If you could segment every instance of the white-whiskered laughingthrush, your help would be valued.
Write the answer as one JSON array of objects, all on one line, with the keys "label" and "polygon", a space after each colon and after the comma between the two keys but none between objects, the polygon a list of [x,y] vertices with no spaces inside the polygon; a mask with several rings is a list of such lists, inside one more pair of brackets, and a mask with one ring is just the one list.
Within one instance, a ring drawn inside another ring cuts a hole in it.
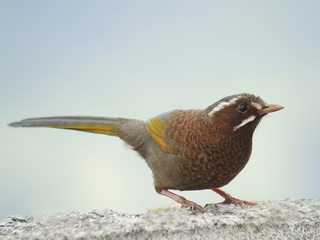
[{"label": "white-whiskered laughingthrush", "polygon": [[204,109],[188,110],[175,110],[164,113],[145,121],[122,118],[96,117],[73,116],[33,118],[11,123],[10,126],[19,127],[47,127],[78,130],[83,131],[117,136],[127,143],[145,159],[153,174],[155,190],[160,194],[171,198],[180,204],[194,208],[204,212],[203,207],[176,194],[169,191],[169,189],[180,190],[192,190],[211,189],[226,199],[223,203],[237,203],[254,204],[231,197],[219,188],[229,183],[244,167],[248,161],[251,154],[253,133],[262,118],[269,113],[282,109],[283,107],[278,105],[266,104],[261,98],[250,94],[244,93],[226,97]]}]

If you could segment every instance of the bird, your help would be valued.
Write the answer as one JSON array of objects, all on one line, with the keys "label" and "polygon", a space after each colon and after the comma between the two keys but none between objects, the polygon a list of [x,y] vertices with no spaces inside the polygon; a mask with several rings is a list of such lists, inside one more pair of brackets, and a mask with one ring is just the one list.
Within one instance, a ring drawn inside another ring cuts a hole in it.
[{"label": "bird", "polygon": [[237,176],[247,163],[250,157],[252,149],[252,139],[254,131],[263,117],[270,113],[283,109],[283,106],[265,103],[261,97],[248,93],[241,93],[225,97],[203,109],[174,110],[163,113],[144,121],[135,119],[107,117],[66,116],[52,117],[30,118],[8,124],[13,127],[45,127],[74,130],[117,136],[139,153],[153,173],[154,187],[157,193],[169,197],[183,206],[192,208],[201,212],[207,212],[204,207],[169,190],[177,190],[182,191],[210,189],[222,196],[225,200],[219,204],[243,204],[254,205],[255,203],[241,200],[233,197],[220,188],[226,185]]}]

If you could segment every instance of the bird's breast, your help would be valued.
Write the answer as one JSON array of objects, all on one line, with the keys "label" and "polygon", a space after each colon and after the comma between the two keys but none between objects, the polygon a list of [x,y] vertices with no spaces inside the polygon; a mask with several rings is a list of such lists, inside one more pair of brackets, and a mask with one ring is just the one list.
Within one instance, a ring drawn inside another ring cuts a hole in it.
[{"label": "bird's breast", "polygon": [[189,191],[190,190],[197,189],[203,189],[219,187],[223,186],[230,182],[244,167],[250,158],[252,145],[251,138],[246,138],[234,137],[222,142],[218,145],[209,143],[195,142],[184,149],[180,151],[179,157],[176,158],[176,163],[181,174],[185,175]]}]

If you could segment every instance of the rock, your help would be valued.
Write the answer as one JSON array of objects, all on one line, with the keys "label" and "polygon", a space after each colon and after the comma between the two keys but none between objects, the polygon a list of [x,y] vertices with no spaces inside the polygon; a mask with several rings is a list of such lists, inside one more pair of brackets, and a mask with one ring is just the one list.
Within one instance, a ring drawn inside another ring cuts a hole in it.
[{"label": "rock", "polygon": [[320,239],[320,200],[309,200],[305,199],[295,200],[286,199],[281,201],[270,201],[258,202],[258,206],[220,205],[213,204],[206,206],[208,212],[203,214],[189,209],[172,207],[164,209],[155,209],[145,214],[124,214],[108,210],[97,210],[87,213],[74,212],[67,214],[57,214],[50,216],[42,216],[38,218],[19,216],[10,216],[0,221],[0,239],[232,239]]}]

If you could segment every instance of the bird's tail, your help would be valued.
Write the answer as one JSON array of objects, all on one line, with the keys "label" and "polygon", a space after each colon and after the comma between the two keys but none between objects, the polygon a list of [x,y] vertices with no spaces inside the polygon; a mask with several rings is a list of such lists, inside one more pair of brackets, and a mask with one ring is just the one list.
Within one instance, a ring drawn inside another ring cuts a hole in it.
[{"label": "bird's tail", "polygon": [[63,116],[61,117],[53,117],[31,118],[22,120],[22,121],[10,123],[9,125],[13,127],[46,127],[55,128],[76,130],[88,132],[106,134],[116,136],[118,136],[119,132],[119,127],[122,122],[126,121],[126,119],[119,118],[97,117],[73,116]]}]

